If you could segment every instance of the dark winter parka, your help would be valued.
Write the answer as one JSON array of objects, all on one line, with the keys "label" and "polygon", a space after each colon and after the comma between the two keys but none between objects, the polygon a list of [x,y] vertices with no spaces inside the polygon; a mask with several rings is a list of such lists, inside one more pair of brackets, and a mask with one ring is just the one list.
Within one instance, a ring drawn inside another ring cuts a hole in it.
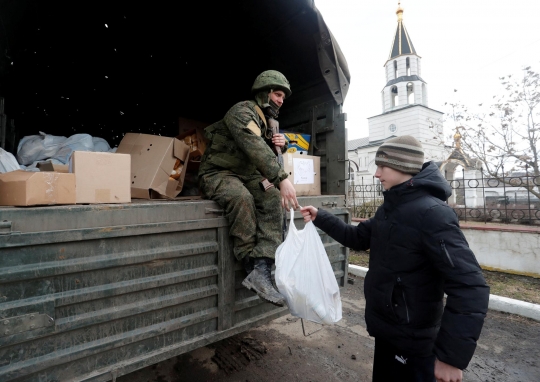
[{"label": "dark winter parka", "polygon": [[[370,249],[369,269],[365,279],[366,314],[367,331],[372,336],[386,340],[404,352],[416,356],[428,356],[434,353],[439,360],[462,369],[466,368],[474,353],[488,307],[489,291],[476,259],[460,229],[455,212],[444,202],[451,193],[450,188],[435,164],[425,163],[421,172],[408,181],[384,192],[384,202],[373,218],[356,226],[349,225],[323,210],[319,210],[314,224],[342,244],[356,250]],[[445,308],[443,304],[444,292],[448,295]]]}]

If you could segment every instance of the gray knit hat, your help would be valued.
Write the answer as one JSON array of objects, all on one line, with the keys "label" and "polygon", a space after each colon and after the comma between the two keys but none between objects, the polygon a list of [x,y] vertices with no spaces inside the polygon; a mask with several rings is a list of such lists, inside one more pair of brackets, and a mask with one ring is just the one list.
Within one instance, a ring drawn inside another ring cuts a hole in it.
[{"label": "gray knit hat", "polygon": [[391,139],[383,143],[377,150],[375,158],[375,164],[378,166],[382,166],[389,167],[404,173],[415,175],[421,171],[424,160],[424,152],[421,143],[413,137],[408,135],[405,135]]}]

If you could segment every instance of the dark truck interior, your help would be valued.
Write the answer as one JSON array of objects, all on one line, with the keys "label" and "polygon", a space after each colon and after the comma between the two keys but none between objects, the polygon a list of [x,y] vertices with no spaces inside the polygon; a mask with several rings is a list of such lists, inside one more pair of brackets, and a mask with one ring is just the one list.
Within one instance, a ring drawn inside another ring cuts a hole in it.
[{"label": "dark truck interior", "polygon": [[[286,102],[280,117],[281,127],[296,132],[313,133],[329,131],[335,117],[339,116],[350,78],[345,60],[338,46],[311,0],[248,0],[196,2],[70,1],[0,0],[0,97],[4,99],[5,126],[1,135],[4,148],[15,154],[19,138],[42,131],[48,134],[69,136],[80,132],[106,139],[112,147],[119,144],[123,133],[134,132],[175,136],[179,130],[179,117],[210,123],[219,120],[234,103],[250,97],[250,88],[256,76],[266,69],[280,70],[290,80],[293,94]],[[330,106],[316,111],[308,108],[325,102]],[[316,155],[317,145],[316,139],[310,154]]]}]

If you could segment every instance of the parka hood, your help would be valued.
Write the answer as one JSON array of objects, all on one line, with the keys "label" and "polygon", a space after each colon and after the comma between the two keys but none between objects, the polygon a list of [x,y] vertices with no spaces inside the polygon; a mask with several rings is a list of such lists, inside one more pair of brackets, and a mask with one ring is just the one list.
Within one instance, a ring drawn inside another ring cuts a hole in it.
[{"label": "parka hood", "polygon": [[412,182],[413,187],[421,188],[427,191],[431,195],[443,201],[446,201],[452,193],[451,187],[443,176],[438,167],[432,162],[425,162],[421,171],[412,178],[408,183]]}]

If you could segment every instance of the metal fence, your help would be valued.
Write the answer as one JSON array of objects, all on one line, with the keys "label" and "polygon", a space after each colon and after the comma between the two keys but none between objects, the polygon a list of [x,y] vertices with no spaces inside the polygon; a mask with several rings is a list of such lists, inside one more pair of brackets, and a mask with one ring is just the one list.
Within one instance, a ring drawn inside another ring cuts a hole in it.
[{"label": "metal fence", "polygon": [[[444,174],[452,190],[452,194],[446,201],[455,211],[460,220],[514,224],[540,225],[540,199],[528,190],[533,187],[535,191],[540,191],[540,176],[532,176],[526,172],[512,176],[504,176],[499,179],[484,177],[483,172],[479,170],[474,172],[474,177],[462,170],[452,174]],[[377,209],[383,202],[383,188],[375,177],[357,177],[349,182],[348,197],[348,206],[352,212],[352,216],[358,218],[371,218]]]}]

